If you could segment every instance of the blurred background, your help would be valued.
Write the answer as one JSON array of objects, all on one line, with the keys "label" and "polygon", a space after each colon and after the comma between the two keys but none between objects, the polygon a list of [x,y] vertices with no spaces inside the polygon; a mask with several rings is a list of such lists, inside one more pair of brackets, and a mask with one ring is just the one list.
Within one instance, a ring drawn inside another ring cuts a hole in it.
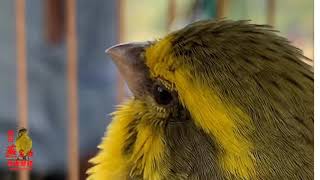
[{"label": "blurred background", "polygon": [[[43,180],[52,179],[85,179],[85,170],[91,165],[86,162],[98,151],[96,147],[100,142],[106,127],[110,121],[109,113],[115,109],[115,105],[127,98],[130,94],[112,62],[104,53],[105,49],[119,42],[153,40],[157,39],[196,20],[205,19],[227,18],[234,20],[246,19],[258,24],[270,24],[295,45],[301,49],[308,58],[313,59],[313,0],[307,0],[196,0],[63,0],[24,0],[25,4],[20,0],[0,0],[0,179],[39,179]],[[8,130],[16,130],[22,126],[27,126],[33,142],[33,168],[29,175],[22,175],[8,170],[5,157]]]}]

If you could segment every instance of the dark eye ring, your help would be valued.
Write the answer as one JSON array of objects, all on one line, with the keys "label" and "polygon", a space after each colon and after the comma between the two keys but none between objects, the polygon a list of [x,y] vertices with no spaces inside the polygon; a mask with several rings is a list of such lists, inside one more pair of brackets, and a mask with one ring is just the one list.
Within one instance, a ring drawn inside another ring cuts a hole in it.
[{"label": "dark eye ring", "polygon": [[167,105],[171,103],[173,99],[173,97],[171,93],[167,88],[162,85],[155,85],[153,89],[153,95],[156,102],[161,105]]}]

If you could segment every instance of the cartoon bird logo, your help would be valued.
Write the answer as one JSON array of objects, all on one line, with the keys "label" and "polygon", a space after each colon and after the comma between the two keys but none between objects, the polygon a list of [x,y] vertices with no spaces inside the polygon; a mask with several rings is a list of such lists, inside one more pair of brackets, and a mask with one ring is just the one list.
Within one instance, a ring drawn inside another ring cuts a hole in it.
[{"label": "cartoon bird logo", "polygon": [[17,149],[19,153],[22,153],[23,157],[23,159],[27,159],[27,156],[30,151],[31,151],[32,147],[32,141],[30,137],[28,136],[28,132],[26,128],[20,128],[18,132],[18,136],[15,143]]}]

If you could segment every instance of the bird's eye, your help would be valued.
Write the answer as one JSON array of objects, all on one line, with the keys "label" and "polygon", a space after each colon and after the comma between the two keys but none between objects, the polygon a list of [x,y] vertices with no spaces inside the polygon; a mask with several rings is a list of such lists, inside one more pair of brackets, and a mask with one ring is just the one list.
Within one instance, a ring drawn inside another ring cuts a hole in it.
[{"label": "bird's eye", "polygon": [[169,104],[172,100],[173,99],[172,95],[167,88],[163,87],[165,86],[160,85],[156,85],[153,90],[153,94],[156,102],[161,105],[165,105]]}]

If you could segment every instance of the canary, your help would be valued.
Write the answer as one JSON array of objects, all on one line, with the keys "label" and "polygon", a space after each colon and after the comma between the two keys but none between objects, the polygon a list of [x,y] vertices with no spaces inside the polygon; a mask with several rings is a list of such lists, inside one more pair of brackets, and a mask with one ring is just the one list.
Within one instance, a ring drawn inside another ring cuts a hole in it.
[{"label": "canary", "polygon": [[104,138],[99,146],[100,152],[89,161],[94,165],[87,171],[89,180],[120,180],[125,179],[168,180],[261,179],[313,179],[313,69],[301,60],[306,59],[300,50],[292,45],[269,26],[252,24],[248,21],[225,20],[210,20],[195,22],[160,39],[148,42],[119,44],[107,50],[133,93],[133,97],[118,108],[113,114],[113,121],[108,127]]},{"label": "canary", "polygon": [[18,136],[15,142],[16,149],[17,149],[19,153],[22,152],[23,154],[23,159],[26,159],[29,152],[31,151],[32,147],[32,141],[30,137],[29,138],[27,129],[23,128],[20,128],[18,132]]}]

